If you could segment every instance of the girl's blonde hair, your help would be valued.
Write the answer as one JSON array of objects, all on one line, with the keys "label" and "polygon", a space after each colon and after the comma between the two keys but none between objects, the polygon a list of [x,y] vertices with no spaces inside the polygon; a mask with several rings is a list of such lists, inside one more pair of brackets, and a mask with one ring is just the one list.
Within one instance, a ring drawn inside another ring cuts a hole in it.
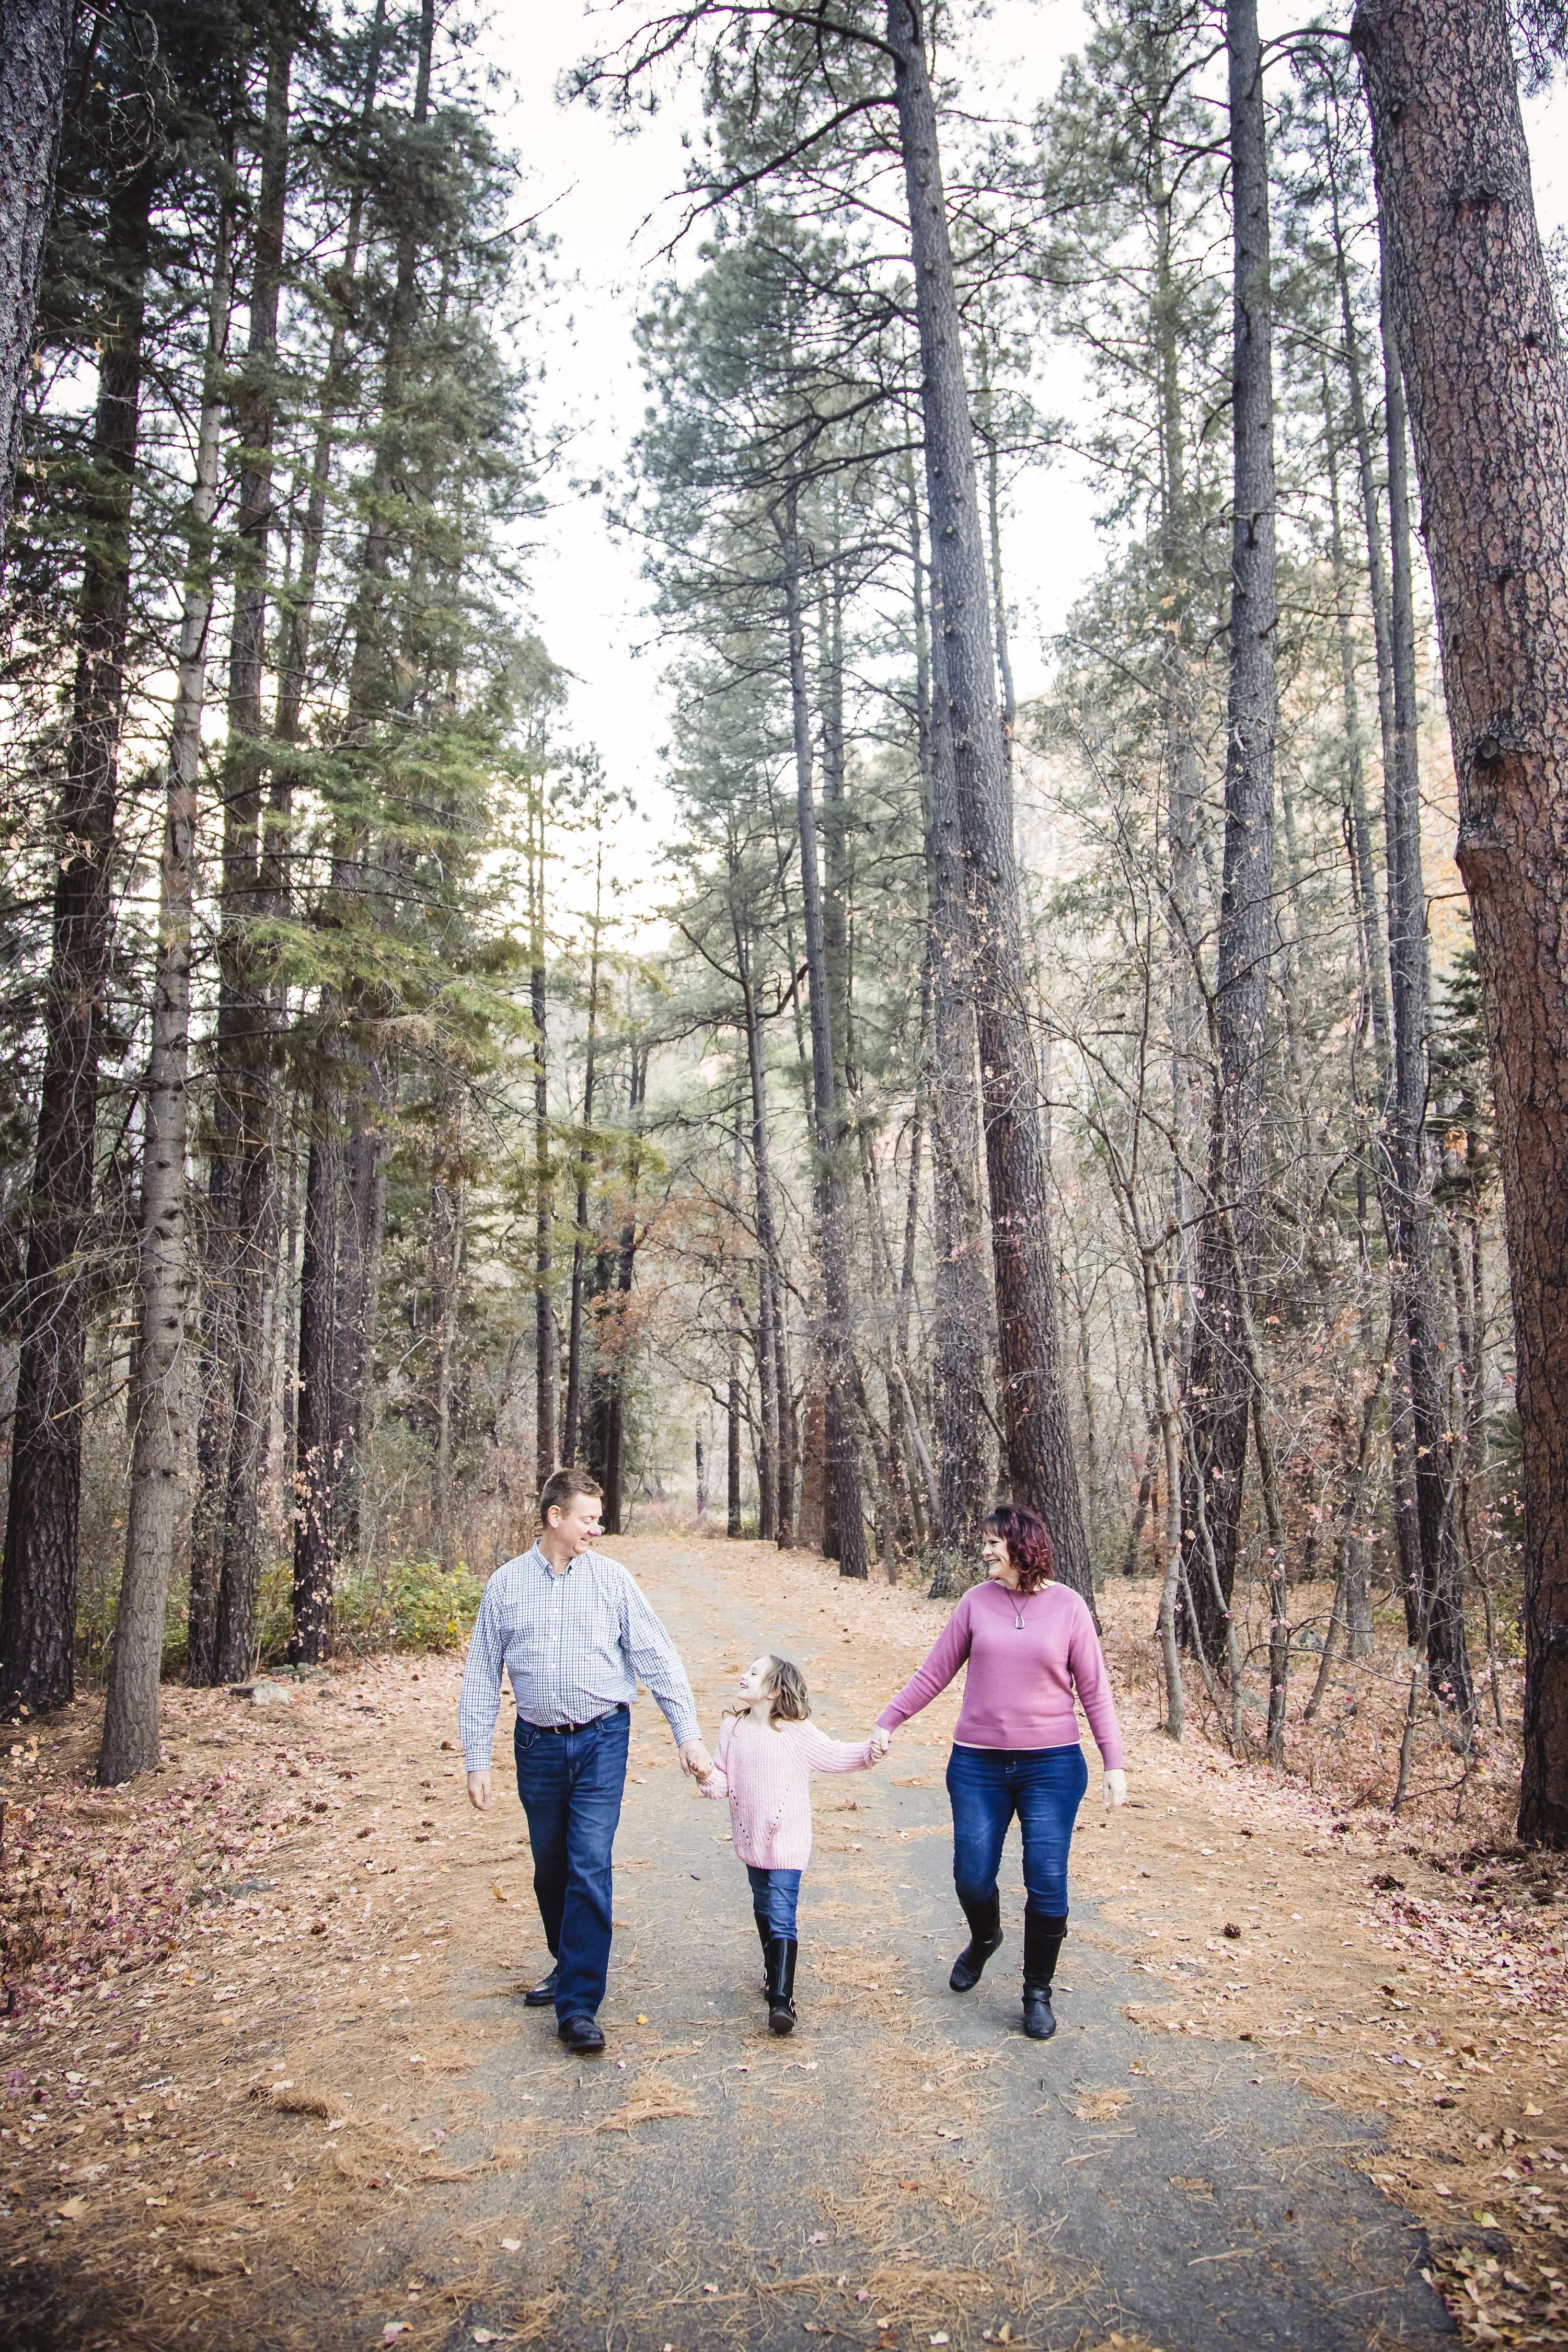
[{"label": "girl's blonde hair", "polygon": [[[810,1718],[812,1712],[808,1692],[801,1671],[795,1662],[768,1653],[770,1670],[764,1681],[764,1690],[769,1701],[774,1727],[783,1722],[802,1722]],[[750,1705],[739,1705],[724,1711],[738,1717],[752,1713]]]}]

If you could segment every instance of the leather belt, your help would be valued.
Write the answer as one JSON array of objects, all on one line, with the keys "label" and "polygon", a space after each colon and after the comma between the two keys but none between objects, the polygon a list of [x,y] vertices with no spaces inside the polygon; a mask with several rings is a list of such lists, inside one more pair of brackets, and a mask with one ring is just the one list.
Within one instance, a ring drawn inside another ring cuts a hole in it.
[{"label": "leather belt", "polygon": [[584,1731],[608,1719],[614,1713],[626,1711],[626,1703],[617,1703],[616,1706],[585,1722],[546,1726],[530,1724],[529,1727],[538,1732],[552,1736],[565,1736]]}]

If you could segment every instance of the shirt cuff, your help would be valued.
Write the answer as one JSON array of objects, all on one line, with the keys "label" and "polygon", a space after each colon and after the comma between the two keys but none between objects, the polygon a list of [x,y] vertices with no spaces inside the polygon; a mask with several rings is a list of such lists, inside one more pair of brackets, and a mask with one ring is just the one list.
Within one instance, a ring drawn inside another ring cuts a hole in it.
[{"label": "shirt cuff", "polygon": [[469,1773],[487,1771],[491,1769],[491,1754],[488,1752],[480,1753],[465,1754],[465,1770]]},{"label": "shirt cuff", "polygon": [[664,1712],[673,1738],[678,1748],[700,1738],[700,1727],[695,1713],[678,1708],[666,1708]]}]

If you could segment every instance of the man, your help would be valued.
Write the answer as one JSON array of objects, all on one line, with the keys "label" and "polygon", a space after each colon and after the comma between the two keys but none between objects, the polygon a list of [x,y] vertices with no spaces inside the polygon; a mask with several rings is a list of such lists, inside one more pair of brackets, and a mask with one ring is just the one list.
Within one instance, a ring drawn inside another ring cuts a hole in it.
[{"label": "man", "polygon": [[701,1739],[690,1685],[666,1632],[626,1567],[590,1548],[601,1534],[600,1487],[579,1470],[559,1469],[546,1481],[538,1501],[542,1530],[531,1550],[500,1568],[487,1582],[468,1653],[458,1714],[470,1801],[482,1812],[491,1807],[490,1755],[504,1663],[518,1710],[514,1740],[519,1793],[527,1817],[534,1865],[534,1889],[554,1967],[525,1997],[530,2006],[555,2006],[560,2038],[577,2054],[602,2053],[605,2041],[595,2016],[605,1993],[612,1934],[612,1846],[621,1807],[629,1740],[629,1712],[639,1675],[665,1714],[688,1775],[707,1776],[713,1768]]}]

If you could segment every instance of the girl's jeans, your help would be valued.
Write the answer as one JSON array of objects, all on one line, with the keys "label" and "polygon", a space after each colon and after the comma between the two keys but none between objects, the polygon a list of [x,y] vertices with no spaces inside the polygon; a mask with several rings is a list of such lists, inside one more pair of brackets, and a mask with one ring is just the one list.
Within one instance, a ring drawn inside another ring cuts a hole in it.
[{"label": "girl's jeans", "polygon": [[1088,1783],[1088,1768],[1079,1746],[1017,1751],[953,1747],[945,1775],[954,1818],[954,1884],[961,1904],[979,1906],[994,1895],[1005,1838],[1015,1812],[1021,1824],[1026,1911],[1057,1919],[1068,1913],[1068,1860],[1075,1819]]},{"label": "girl's jeans", "polygon": [[769,1937],[794,1939],[797,1937],[796,1908],[802,1873],[799,1869],[781,1868],[766,1869],[747,1865],[754,1913],[760,1925],[765,1926]]}]

